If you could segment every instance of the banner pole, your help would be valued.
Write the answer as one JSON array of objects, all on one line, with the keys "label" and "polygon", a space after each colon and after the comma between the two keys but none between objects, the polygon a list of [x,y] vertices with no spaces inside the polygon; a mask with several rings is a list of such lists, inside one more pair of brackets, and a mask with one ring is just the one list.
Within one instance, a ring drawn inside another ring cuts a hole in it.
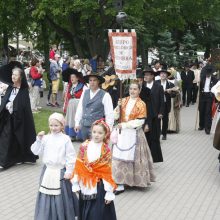
[{"label": "banner pole", "polygon": [[[122,121],[122,101],[123,91],[122,87],[123,87],[122,79],[120,79],[120,93],[119,97],[121,102],[121,105],[119,107],[119,123],[123,122]],[[120,29],[120,31],[123,32],[123,28],[121,24]],[[119,134],[121,134],[121,129],[119,129]]]}]

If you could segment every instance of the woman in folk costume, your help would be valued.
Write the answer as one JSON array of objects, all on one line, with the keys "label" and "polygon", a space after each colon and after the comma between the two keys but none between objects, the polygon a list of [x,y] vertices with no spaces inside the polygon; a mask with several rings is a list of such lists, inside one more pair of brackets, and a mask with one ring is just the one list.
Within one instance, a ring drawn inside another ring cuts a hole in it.
[{"label": "woman in folk costume", "polygon": [[30,100],[29,95],[28,86],[24,71],[20,68],[22,67],[20,63],[15,61],[13,61],[8,64],[1,67],[0,70],[0,80],[8,85],[7,89],[3,98],[1,101],[0,110],[0,169],[4,169],[14,165],[18,163],[23,163],[28,162],[35,163],[38,157],[32,153],[30,148],[35,140],[36,136],[33,117],[31,110]]},{"label": "woman in folk costume", "polygon": [[84,88],[84,84],[82,81],[82,74],[75,69],[67,68],[69,69],[64,70],[63,73],[63,81],[67,81],[69,82],[65,96],[64,109],[64,113],[66,113],[66,117],[65,132],[68,135],[73,139],[77,138],[79,139],[83,138],[81,136],[81,132],[76,133],[74,129],[75,125],[75,116],[79,100],[85,87]]},{"label": "woman in folk costume", "polygon": [[37,139],[31,147],[32,152],[36,155],[42,155],[42,158],[44,165],[40,179],[40,185],[36,203],[34,220],[75,220],[75,217],[78,216],[78,200],[76,194],[72,192],[70,178],[73,171],[76,159],[76,156],[74,148],[69,137],[63,133],[65,120],[62,114],[58,113],[53,113],[49,118],[50,133],[46,135],[44,131],[38,133]]},{"label": "woman in folk costume", "polygon": [[[124,185],[141,187],[145,187],[149,186],[151,181],[155,181],[155,177],[153,171],[153,163],[151,153],[146,139],[143,131],[142,127],[145,121],[146,115],[146,106],[144,102],[139,98],[140,87],[137,81],[134,81],[130,84],[129,93],[130,96],[122,99],[121,103],[121,122],[117,127],[122,131],[118,131],[118,135],[117,142],[113,144],[113,159],[112,163],[113,167],[113,177],[117,184],[119,184],[116,190],[116,195],[124,191]],[[115,110],[115,119],[119,119],[119,106]]]},{"label": "woman in folk costume", "polygon": [[77,158],[72,180],[72,188],[73,192],[79,191],[79,220],[116,220],[116,215],[113,200],[116,198],[113,192],[116,187],[116,185],[112,177],[111,157],[111,153],[108,144],[109,139],[110,135],[110,130],[107,124],[102,119],[95,121],[92,125],[91,130],[91,134],[92,138],[91,141],[87,140],[80,146],[79,153]]},{"label": "woman in folk costume", "polygon": [[177,75],[177,71],[173,68],[171,68],[168,70],[171,74],[169,78],[168,76],[168,81],[169,81],[175,85],[175,86],[176,87],[172,88],[171,97],[171,110],[169,114],[168,131],[168,132],[172,132],[179,133],[180,129],[180,111],[182,103],[181,98],[180,82],[176,76]]}]

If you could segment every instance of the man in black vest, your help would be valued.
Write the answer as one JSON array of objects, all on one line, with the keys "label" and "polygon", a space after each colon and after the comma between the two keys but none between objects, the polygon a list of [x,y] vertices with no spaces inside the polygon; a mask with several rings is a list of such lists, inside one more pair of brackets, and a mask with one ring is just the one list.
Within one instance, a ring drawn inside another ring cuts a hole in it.
[{"label": "man in black vest", "polygon": [[148,91],[149,92],[146,92],[147,99],[146,97],[147,105],[147,116],[146,123],[144,129],[145,133],[151,152],[153,158],[153,162],[163,162],[163,158],[161,149],[160,142],[161,127],[160,122],[163,116],[164,108],[164,96],[163,87],[154,81],[154,77],[158,74],[155,72],[150,68],[143,70],[145,85]]},{"label": "man in black vest", "polygon": [[171,109],[171,99],[172,89],[170,89],[174,87],[174,84],[170,82],[167,80],[171,73],[164,69],[163,69],[158,72],[160,75],[161,80],[155,81],[157,82],[163,87],[164,93],[164,104],[165,102],[163,115],[162,122],[162,136],[163,134],[162,140],[166,140],[167,138],[167,133],[169,117],[169,113]]},{"label": "man in black vest", "polygon": [[[191,103],[192,96],[193,80],[195,79],[194,72],[190,70],[190,68],[189,64],[185,64],[185,70],[181,72],[182,86],[182,94],[183,104],[184,106],[186,102],[186,107],[189,107],[190,101]],[[187,102],[186,99],[186,93],[187,95]]]},{"label": "man in black vest", "polygon": [[205,127],[205,132],[206,134],[210,134],[210,131],[212,123],[212,104],[214,99],[214,95],[211,92],[211,88],[216,84],[218,80],[213,76],[212,75],[212,69],[210,68],[206,68],[206,69],[202,78],[201,79],[200,84],[200,88],[199,107],[199,130],[203,130]]}]

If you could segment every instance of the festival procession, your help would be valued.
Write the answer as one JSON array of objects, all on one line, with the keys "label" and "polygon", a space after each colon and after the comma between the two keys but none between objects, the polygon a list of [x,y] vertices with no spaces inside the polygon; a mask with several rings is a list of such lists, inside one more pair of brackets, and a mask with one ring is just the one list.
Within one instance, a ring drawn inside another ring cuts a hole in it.
[{"label": "festival procession", "polygon": [[[92,1],[73,3],[73,8],[64,1],[56,1],[57,6],[36,1],[31,9],[32,18],[28,17],[30,24],[22,16],[18,17],[25,25],[19,24],[14,17],[17,29],[0,28],[2,38],[0,42],[2,49],[0,67],[0,185],[0,219],[27,220],[139,220],[184,219],[220,219],[220,78],[220,32],[218,16],[213,18],[214,7],[220,9],[220,2],[211,1],[208,7],[205,0],[200,1],[200,5],[192,1],[184,4],[167,2],[167,10],[153,2],[131,3],[124,1]],[[21,7],[21,14],[31,7],[27,1],[17,6],[14,0],[10,8],[6,3],[0,3],[10,19],[16,7]],[[190,9],[188,3],[192,8],[208,15],[200,18],[198,12],[194,12],[198,20],[186,16]],[[182,11],[186,17],[180,18],[176,13]],[[153,24],[146,24],[144,16]],[[169,10],[173,10],[173,17],[169,14]],[[145,11],[147,7],[152,17]],[[156,31],[156,22],[160,23]],[[61,12],[55,7],[63,8]]]}]

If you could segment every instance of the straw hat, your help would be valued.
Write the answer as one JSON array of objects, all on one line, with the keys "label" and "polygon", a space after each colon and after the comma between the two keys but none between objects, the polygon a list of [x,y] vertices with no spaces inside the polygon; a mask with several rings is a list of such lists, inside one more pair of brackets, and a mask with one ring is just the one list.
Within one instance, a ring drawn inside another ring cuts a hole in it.
[{"label": "straw hat", "polygon": [[219,84],[216,88],[215,92],[215,96],[218,101],[220,102],[220,86]]}]

